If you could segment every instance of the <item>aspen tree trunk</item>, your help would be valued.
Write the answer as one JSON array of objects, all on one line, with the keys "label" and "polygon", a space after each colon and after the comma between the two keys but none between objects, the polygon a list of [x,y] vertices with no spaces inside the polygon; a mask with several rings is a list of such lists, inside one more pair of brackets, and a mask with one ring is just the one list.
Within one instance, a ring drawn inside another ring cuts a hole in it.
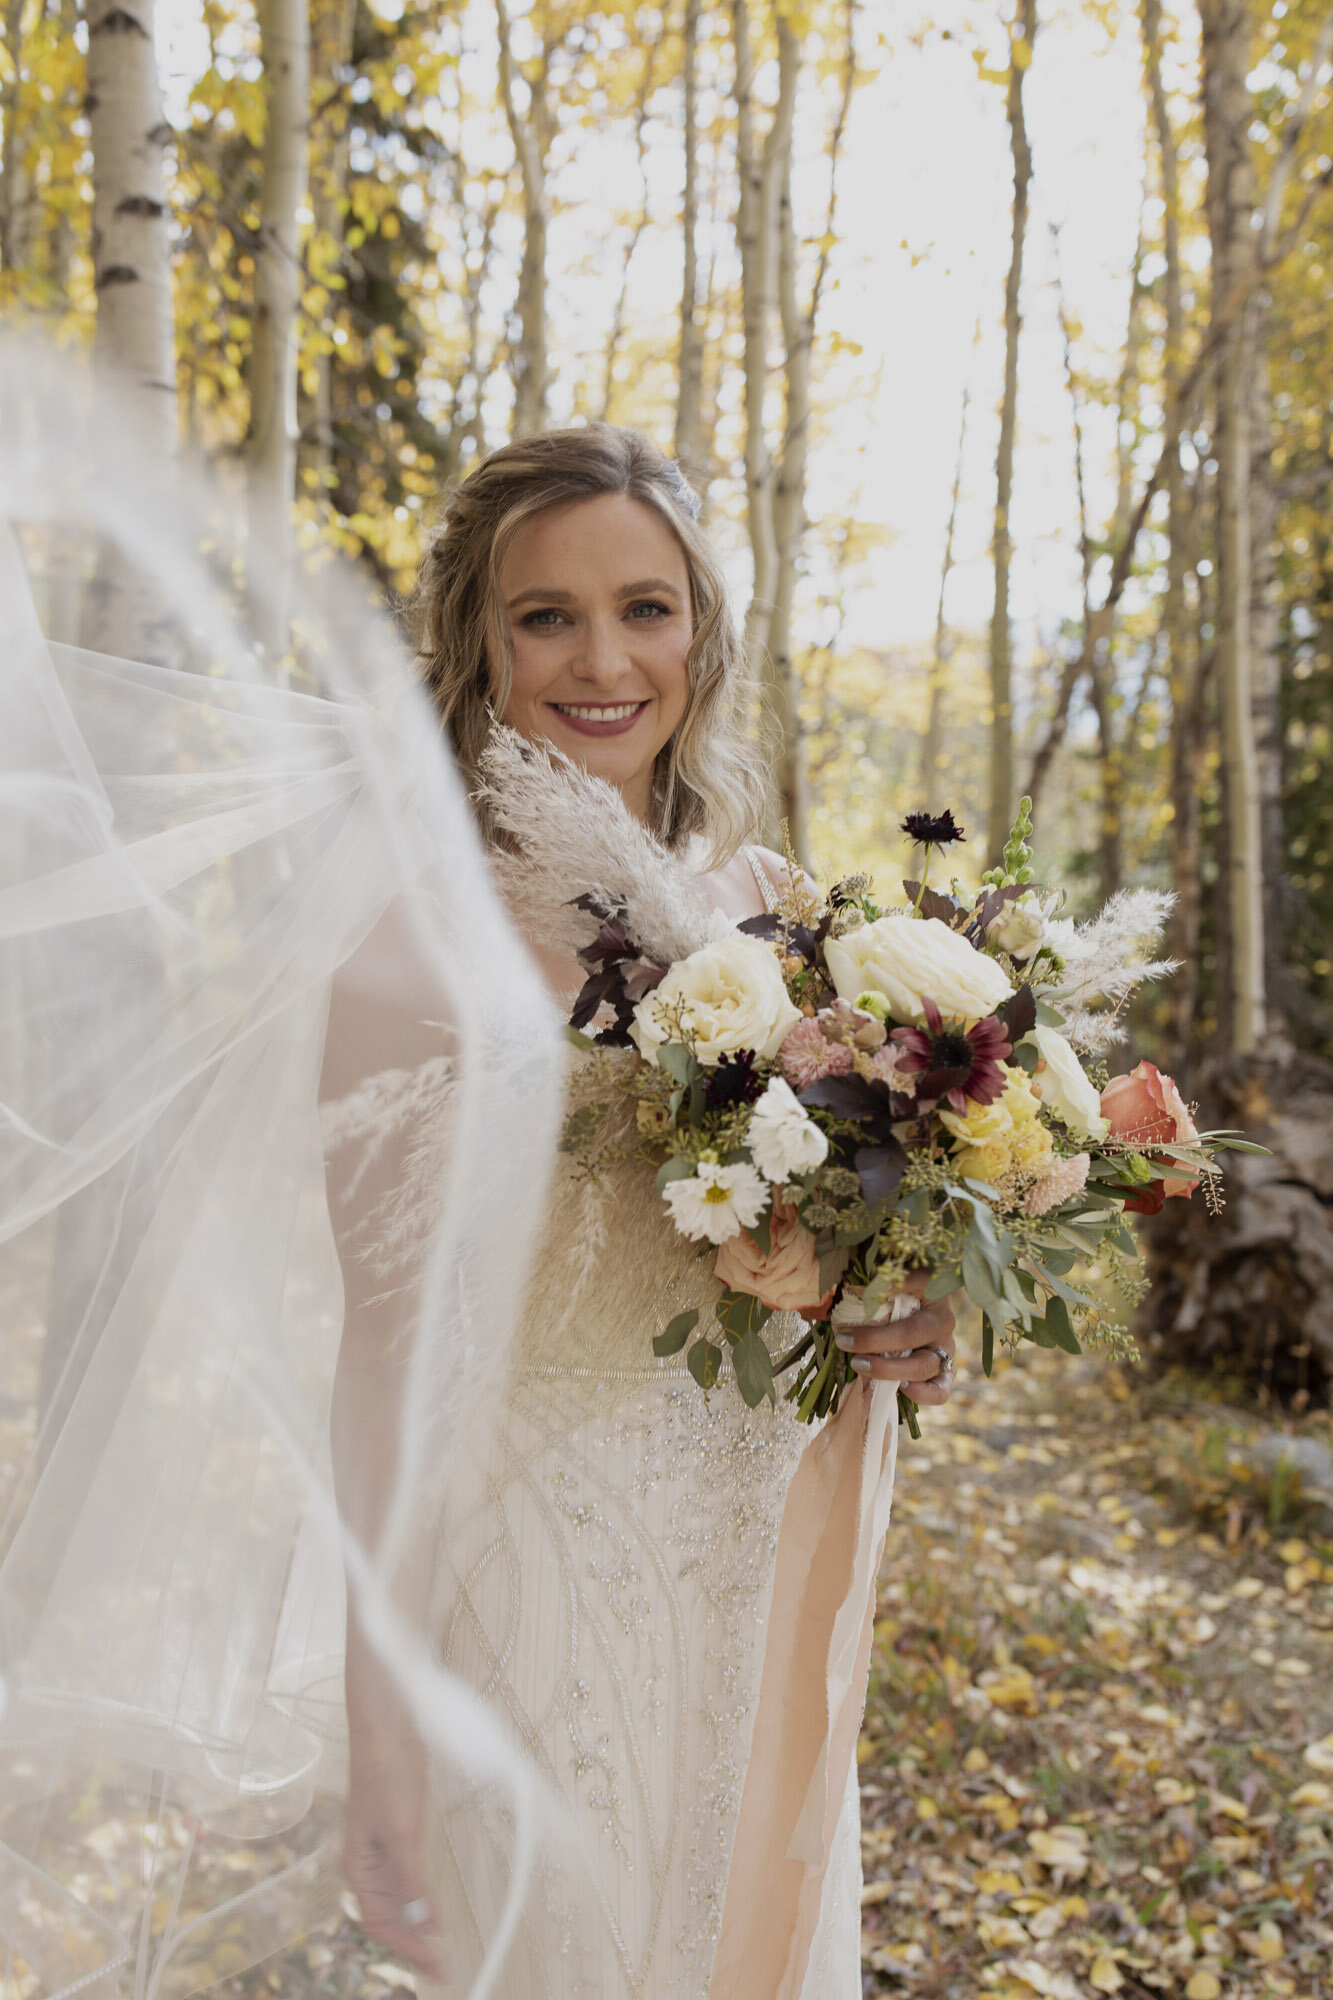
[{"label": "aspen tree trunk", "polygon": [[[324,111],[324,120],[335,120],[333,130],[319,134],[318,151],[311,154],[312,200],[315,238],[334,247],[325,251],[327,263],[315,276],[334,276],[341,260],[350,146],[350,121],[344,107],[330,111],[339,90],[339,71],[352,60],[356,0],[316,0],[311,19],[312,106]],[[321,495],[327,498],[333,465],[334,431],[334,363],[332,354],[319,354],[311,434],[306,441],[306,459],[318,476]]]},{"label": "aspen tree trunk", "polygon": [[1214,311],[1237,286],[1247,291],[1244,305],[1220,334],[1215,454],[1218,465],[1218,652],[1228,846],[1227,872],[1229,1031],[1232,1053],[1249,1054],[1264,1037],[1266,1002],[1260,772],[1254,735],[1252,631],[1253,572],[1251,462],[1251,378],[1255,341],[1255,308],[1251,290],[1255,190],[1248,132],[1253,109],[1247,84],[1252,36],[1246,0],[1201,0],[1205,153],[1208,167],[1208,207]]},{"label": "aspen tree trunk", "polygon": [[[1258,778],[1265,993],[1270,1041],[1278,1025],[1282,985],[1283,746],[1277,573],[1277,502],[1272,465],[1272,401],[1267,358],[1257,337],[1251,357],[1249,406],[1251,587],[1250,636],[1253,729]],[[1268,302],[1259,300],[1260,313]]]},{"label": "aspen tree trunk", "polygon": [[173,337],[170,249],[165,203],[163,150],[171,135],[164,119],[155,60],[153,0],[91,0],[88,9],[88,112],[94,157],[92,243],[97,310],[93,347],[95,367],[118,376],[121,400],[134,433],[154,458],[173,459],[177,442],[176,379]]},{"label": "aspen tree trunk", "polygon": [[[1099,890],[1104,902],[1117,892],[1123,883],[1123,747],[1116,733],[1113,634],[1108,628],[1105,644],[1093,650],[1090,675],[1091,698],[1098,731],[1099,819]],[[1134,425],[1137,411],[1142,333],[1144,231],[1142,209],[1132,268],[1123,361],[1117,388],[1117,487],[1109,541],[1117,549],[1128,535],[1133,505],[1133,454],[1125,433]]]},{"label": "aspen tree trunk", "polygon": [[1013,163],[1013,190],[1011,252],[1005,295],[1005,367],[996,473],[996,500],[993,537],[994,597],[990,641],[991,721],[989,772],[988,845],[990,864],[997,865],[1009,830],[1013,801],[1013,703],[1009,587],[1011,552],[1010,520],[1021,321],[1021,283],[1032,163],[1023,103],[1023,81],[1032,58],[1037,28],[1037,0],[1020,0],[1013,30],[1007,104]]},{"label": "aspen tree trunk", "polygon": [[[93,150],[92,254],[97,305],[92,351],[95,373],[114,383],[116,398],[147,462],[168,468],[178,455],[178,427],[170,243],[165,203],[164,148],[172,136],[163,114],[155,57],[153,0],[89,0],[86,107]],[[161,644],[160,611],[139,580],[113,558],[101,562],[84,606],[83,643],[94,650],[149,658]]]},{"label": "aspen tree trunk", "polygon": [[255,306],[250,373],[251,417],[247,454],[250,543],[264,557],[265,580],[253,594],[252,614],[268,660],[279,660],[288,649],[288,611],[283,588],[294,557],[293,509],[299,430],[297,411],[298,317],[301,303],[300,218],[307,196],[310,53],[306,0],[262,0],[260,12],[261,47],[267,103],[263,150],[259,242],[255,259]]},{"label": "aspen tree trunk", "polygon": [[[949,656],[946,604],[947,590],[953,564],[957,517],[960,499],[971,390],[970,374],[964,385],[952,487],[941,568],[929,686],[927,720],[922,752],[921,783],[922,809],[935,813],[943,807],[942,789],[946,771],[943,749],[944,695]],[[975,350],[980,332],[979,321],[973,344]]]},{"label": "aspen tree trunk", "polygon": [[800,65],[800,45],[785,16],[777,15],[779,77],[777,126],[782,122],[777,213],[777,293],[785,356],[785,423],[783,443],[772,483],[773,540],[777,558],[768,642],[767,681],[777,737],[776,793],[779,818],[786,820],[791,842],[797,854],[806,855],[808,808],[797,675],[793,651],[793,614],[800,548],[806,524],[805,491],[811,405],[811,352],[814,332],[813,315],[803,313],[797,300],[798,252],[792,203],[792,132]]},{"label": "aspen tree trunk", "polygon": [[0,96],[0,117],[3,121],[3,145],[0,149],[0,270],[8,273],[22,269],[27,257],[26,224],[27,193],[23,163],[23,137],[21,127],[21,101],[23,85],[23,19],[26,0],[7,0],[4,9],[4,44],[13,73]]},{"label": "aspen tree trunk", "polygon": [[732,13],[735,73],[737,167],[739,188],[736,231],[741,265],[745,407],[745,470],[748,527],[753,569],[752,590],[746,621],[747,651],[753,673],[761,674],[765,663],[777,576],[778,554],[772,507],[773,463],[764,419],[769,377],[769,341],[776,256],[776,182],[773,170],[778,110],[766,144],[760,148],[755,129],[754,76],[748,0],[733,0]]},{"label": "aspen tree trunk", "polygon": [[605,353],[600,421],[609,421],[614,391],[614,371],[624,333],[630,272],[637,249],[648,221],[649,195],[645,158],[648,110],[661,40],[651,45],[646,52],[635,114],[635,149],[641,196],[639,212],[624,251],[619,286]]},{"label": "aspen tree trunk", "polygon": [[544,45],[538,80],[528,83],[529,103],[526,116],[520,112],[515,95],[515,81],[524,81],[512,55],[511,24],[505,0],[496,0],[499,76],[504,109],[520,172],[524,215],[524,244],[517,295],[519,341],[513,364],[514,387],[513,436],[520,437],[540,431],[545,425],[548,380],[547,285],[546,273],[549,218],[547,163],[553,125],[547,97],[551,44]]},{"label": "aspen tree trunk", "polygon": [[675,457],[691,483],[701,488],[707,479],[703,437],[703,381],[704,337],[699,318],[698,239],[699,215],[698,47],[701,0],[686,0],[683,60],[684,123],[684,187],[682,217],[683,275],[680,322],[679,382],[675,432]]},{"label": "aspen tree trunk", "polygon": [[1162,75],[1161,0],[1141,0],[1145,77],[1157,151],[1163,211],[1163,293],[1166,323],[1163,362],[1164,429],[1166,438],[1167,554],[1161,631],[1166,645],[1171,714],[1171,879],[1176,900],[1168,926],[1168,951],[1183,963],[1167,989],[1171,1041],[1179,1062],[1188,1051],[1197,1004],[1201,898],[1199,799],[1203,780],[1204,736],[1196,654],[1191,644],[1186,593],[1190,530],[1189,510],[1179,446],[1182,418],[1180,403],[1184,334],[1180,244],[1181,201],[1178,151]]}]

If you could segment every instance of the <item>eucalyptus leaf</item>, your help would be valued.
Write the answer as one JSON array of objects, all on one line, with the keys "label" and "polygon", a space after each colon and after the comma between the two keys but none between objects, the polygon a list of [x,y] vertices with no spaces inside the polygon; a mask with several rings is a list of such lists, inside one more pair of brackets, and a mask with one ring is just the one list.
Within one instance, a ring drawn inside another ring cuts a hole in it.
[{"label": "eucalyptus leaf", "polygon": [[943,1267],[932,1273],[925,1287],[925,1297],[928,1302],[934,1302],[947,1296],[958,1289],[962,1283],[962,1272],[955,1266]]},{"label": "eucalyptus leaf", "polygon": [[758,1331],[772,1315],[772,1310],[753,1295],[728,1289],[722,1292],[715,1306],[716,1317],[729,1339],[738,1340],[748,1333]]},{"label": "eucalyptus leaf", "polygon": [[587,1036],[570,1024],[566,1024],[564,1030],[566,1037],[575,1047],[585,1051],[594,1049],[597,1045],[593,1038]]},{"label": "eucalyptus leaf", "polygon": [[764,1212],[755,1223],[749,1226],[748,1233],[754,1240],[762,1255],[766,1257],[771,1253],[771,1242],[772,1214],[770,1210]]},{"label": "eucalyptus leaf", "polygon": [[691,1348],[687,1357],[687,1365],[692,1376],[705,1391],[710,1390],[718,1380],[722,1359],[722,1349],[705,1338],[699,1338]]},{"label": "eucalyptus leaf", "polygon": [[684,1086],[690,1082],[692,1070],[697,1071],[698,1066],[689,1049],[684,1044],[666,1043],[657,1050],[657,1065],[677,1083]]},{"label": "eucalyptus leaf", "polygon": [[657,1191],[660,1197],[671,1182],[691,1176],[695,1172],[694,1164],[687,1156],[677,1155],[664,1162],[658,1169],[656,1179]]},{"label": "eucalyptus leaf", "polygon": [[1067,1307],[1063,1299],[1057,1296],[1048,1302],[1045,1315],[1045,1325],[1046,1331],[1054,1345],[1072,1354],[1080,1354],[1082,1350],[1074,1332]]},{"label": "eucalyptus leaf", "polygon": [[700,1315],[699,1308],[694,1308],[675,1316],[668,1324],[661,1334],[655,1337],[652,1344],[654,1353],[662,1358],[675,1354],[682,1349],[697,1324]]},{"label": "eucalyptus leaf", "polygon": [[747,1406],[753,1408],[766,1398],[775,1404],[777,1399],[770,1354],[757,1330],[751,1329],[744,1334],[732,1349],[732,1361],[741,1394]]}]

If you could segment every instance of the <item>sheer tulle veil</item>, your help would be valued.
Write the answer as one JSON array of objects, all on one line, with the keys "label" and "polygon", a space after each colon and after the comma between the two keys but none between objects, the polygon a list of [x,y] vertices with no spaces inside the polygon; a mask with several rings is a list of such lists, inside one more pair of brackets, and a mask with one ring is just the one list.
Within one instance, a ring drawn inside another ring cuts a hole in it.
[{"label": "sheer tulle veil", "polygon": [[[0,1196],[5,1327],[0,1357],[0,1937],[4,1995],[185,1995],[245,1967],[308,1926],[336,1896],[345,1739],[341,1686],[346,1578],[433,1754],[495,1797],[512,1846],[511,1919],[551,1809],[495,1715],[436,1665],[410,1578],[444,1465],[482,1442],[536,1245],[560,1112],[564,1049],[554,1011],[496,896],[461,787],[405,651],[347,566],[327,559],[275,576],[248,550],[240,596],[233,510],[199,472],[142,465],[110,394],[74,363],[9,346],[0,358]],[[383,1342],[391,1430],[377,1441],[389,1501],[373,1544],[355,1532],[341,1501],[329,1421],[345,1300],[329,1205],[343,1203]],[[117,658],[73,644],[72,610],[109,582],[125,599],[140,658]],[[249,634],[278,593],[291,616],[293,656],[282,673],[264,665]],[[503,1923],[476,1991],[502,1989]]]}]

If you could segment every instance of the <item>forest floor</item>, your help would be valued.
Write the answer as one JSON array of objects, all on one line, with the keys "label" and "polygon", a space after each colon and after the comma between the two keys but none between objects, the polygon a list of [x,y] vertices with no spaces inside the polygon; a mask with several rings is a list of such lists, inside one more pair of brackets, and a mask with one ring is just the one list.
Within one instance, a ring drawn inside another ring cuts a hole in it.
[{"label": "forest floor", "polygon": [[[1116,1993],[1124,2000],[1314,2000],[1333,1993],[1333,1546],[1315,1530],[1331,1516],[1304,1503],[1297,1481],[1248,1471],[1241,1448],[1272,1427],[1249,1407],[1217,1400],[1196,1384],[1029,1350],[987,1383],[966,1362],[950,1408],[925,1413],[919,1442],[902,1435],[897,1496],[883,1574],[863,1744],[863,1992],[909,2000],[1085,2000]],[[337,1924],[213,1989],[230,2000],[382,2000],[415,1989],[411,1974],[358,1931],[347,1895]],[[17,1461],[32,1368],[25,1362],[21,1396],[5,1396],[13,1350],[0,1377],[0,1475]],[[1307,1417],[1300,1429],[1333,1444],[1333,1417]]]},{"label": "forest floor", "polygon": [[[1098,1994],[1182,1996],[1182,2000],[1314,2000],[1333,1991],[1333,1552],[1312,1526],[1329,1516],[1302,1504],[1298,1481],[1249,1471],[1240,1447],[1260,1427],[1252,1412],[1205,1397],[1196,1385],[1029,1351],[989,1382],[965,1373],[948,1411],[925,1413],[923,1439],[903,1442],[862,1745],[864,1993],[924,2000],[1091,2000]],[[1303,1426],[1329,1437],[1326,1414]]]}]

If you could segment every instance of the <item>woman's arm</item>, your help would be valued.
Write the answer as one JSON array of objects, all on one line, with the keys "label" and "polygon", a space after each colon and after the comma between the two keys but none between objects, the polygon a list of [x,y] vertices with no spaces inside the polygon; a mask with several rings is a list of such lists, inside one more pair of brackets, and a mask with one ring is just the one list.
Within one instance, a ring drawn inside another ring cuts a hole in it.
[{"label": "woman's arm", "polygon": [[[414,1333],[411,1289],[391,1288],[371,1258],[375,1206],[402,1183],[415,1130],[407,1123],[376,1135],[373,1162],[365,1171],[358,1147],[334,1147],[326,1156],[326,1188],[344,1288],[344,1321],[333,1391],[331,1432],[335,1489],[341,1518],[365,1549],[374,1552],[380,1540],[397,1479],[404,1379]],[[349,1782],[343,1863],[367,1932],[429,1977],[443,1976],[421,1855],[427,1776],[425,1751],[395,1683],[365,1636],[349,1591],[345,1683],[349,1739]],[[391,914],[381,922],[334,982],[320,1095],[326,1103],[342,1099],[387,1070],[409,1071],[442,1055],[442,1032],[423,1017],[430,1013],[402,919]],[[420,1617],[425,1607],[429,1554],[423,1533],[407,1551],[393,1580],[394,1596]]]}]

